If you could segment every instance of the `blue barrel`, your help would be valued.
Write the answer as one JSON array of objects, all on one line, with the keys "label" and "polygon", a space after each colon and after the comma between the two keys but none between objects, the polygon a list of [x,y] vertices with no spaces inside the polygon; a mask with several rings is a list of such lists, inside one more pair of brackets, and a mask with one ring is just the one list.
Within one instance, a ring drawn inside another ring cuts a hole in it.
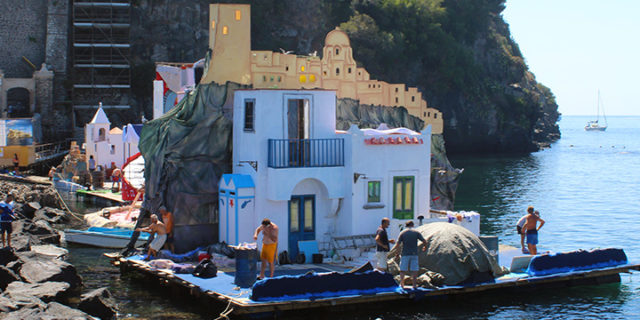
[{"label": "blue barrel", "polygon": [[256,249],[239,249],[235,251],[236,270],[235,277],[235,284],[242,288],[249,288],[255,283],[257,275],[257,268],[258,254]]}]

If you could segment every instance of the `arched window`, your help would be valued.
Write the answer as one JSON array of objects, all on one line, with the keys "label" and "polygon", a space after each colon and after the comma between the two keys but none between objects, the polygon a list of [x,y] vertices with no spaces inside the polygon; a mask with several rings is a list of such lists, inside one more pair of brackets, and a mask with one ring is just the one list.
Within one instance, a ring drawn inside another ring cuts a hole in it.
[{"label": "arched window", "polygon": [[337,46],[335,50],[335,55],[339,55],[340,50]]},{"label": "arched window", "polygon": [[100,128],[98,132],[98,141],[105,141],[106,139],[106,130],[104,128]]},{"label": "arched window", "polygon": [[340,68],[336,68],[336,75],[340,75]]}]

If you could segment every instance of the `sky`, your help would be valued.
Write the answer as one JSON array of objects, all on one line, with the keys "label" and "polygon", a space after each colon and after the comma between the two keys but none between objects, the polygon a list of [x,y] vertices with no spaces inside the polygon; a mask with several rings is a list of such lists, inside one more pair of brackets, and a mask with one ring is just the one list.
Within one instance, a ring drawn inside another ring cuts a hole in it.
[{"label": "sky", "polygon": [[565,115],[596,115],[598,90],[607,116],[622,115],[640,115],[640,0],[507,0],[506,8],[503,12],[504,20],[509,24],[512,37],[517,42],[531,72],[535,74],[537,81],[550,88],[556,97],[560,112]]}]

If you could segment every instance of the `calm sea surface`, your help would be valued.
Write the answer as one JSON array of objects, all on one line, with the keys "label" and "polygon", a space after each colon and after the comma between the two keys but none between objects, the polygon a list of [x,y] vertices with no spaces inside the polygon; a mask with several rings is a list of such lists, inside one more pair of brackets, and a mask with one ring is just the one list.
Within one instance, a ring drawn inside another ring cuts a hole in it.
[{"label": "calm sea surface", "polygon": [[[622,247],[631,261],[640,262],[640,179],[640,117],[608,117],[609,127],[606,132],[585,132],[583,128],[589,117],[565,116],[560,123],[563,138],[550,148],[527,156],[509,157],[486,156],[480,157],[452,157],[453,166],[465,169],[459,185],[455,210],[475,210],[482,214],[481,233],[499,236],[501,243],[517,246],[520,241],[514,230],[515,222],[523,215],[527,205],[533,205],[547,222],[540,232],[540,250],[555,252],[602,247]],[[357,313],[324,315],[312,314],[304,318],[323,319],[469,319],[640,319],[640,275],[621,274],[622,282],[617,284],[537,291],[513,295],[490,294],[472,298],[421,304],[407,309],[390,311],[364,309]],[[204,317],[203,310],[186,300],[172,301],[159,290],[150,290],[139,282],[120,276],[117,269],[110,266],[105,258],[99,256],[104,250],[75,247],[71,249],[71,262],[78,267],[88,288],[108,286],[118,301],[122,318],[173,319],[214,319],[214,309]]]}]

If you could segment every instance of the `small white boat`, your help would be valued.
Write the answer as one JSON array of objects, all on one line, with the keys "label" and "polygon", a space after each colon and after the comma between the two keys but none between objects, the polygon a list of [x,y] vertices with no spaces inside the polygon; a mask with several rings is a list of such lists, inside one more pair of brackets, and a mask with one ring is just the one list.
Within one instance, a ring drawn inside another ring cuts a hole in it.
[{"label": "small white boat", "polygon": [[[129,242],[134,231],[133,230],[112,228],[92,227],[86,230],[79,230],[69,229],[65,230],[65,238],[67,243],[74,243],[87,245],[106,248],[125,248]],[[147,233],[142,232],[138,238],[135,245],[137,247],[145,244],[147,241],[150,235]]]},{"label": "small white boat", "polygon": [[607,128],[607,123],[606,116],[604,113],[604,107],[602,107],[602,112],[604,120],[604,126],[599,123],[600,106],[601,106],[600,92],[598,91],[597,113],[596,120],[594,121],[588,121],[587,124],[584,129],[587,131],[605,131]]}]

